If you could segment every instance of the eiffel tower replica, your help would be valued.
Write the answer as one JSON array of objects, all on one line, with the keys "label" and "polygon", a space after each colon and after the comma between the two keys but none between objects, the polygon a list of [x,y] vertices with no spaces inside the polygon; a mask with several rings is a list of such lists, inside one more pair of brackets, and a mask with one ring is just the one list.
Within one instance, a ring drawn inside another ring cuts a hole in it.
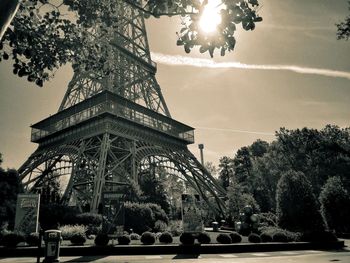
[{"label": "eiffel tower replica", "polygon": [[[104,30],[104,34],[94,39],[106,44],[108,51],[108,59],[104,66],[109,68],[111,75],[86,70],[83,66],[76,70],[57,113],[31,126],[31,141],[38,144],[38,148],[19,169],[20,177],[27,191],[35,192],[46,184],[49,179],[60,177],[60,182],[64,189],[62,202],[66,204],[71,202],[92,212],[98,212],[104,191],[119,191],[120,186],[127,185],[130,179],[139,182],[142,172],[155,167],[165,169],[168,174],[184,179],[207,203],[216,212],[222,213],[225,205],[220,197],[226,192],[186,147],[194,142],[194,129],[172,118],[155,77],[156,65],[151,59],[146,32],[143,12],[124,1],[118,1],[118,9],[113,11],[115,15],[111,26]],[[97,24],[95,34],[98,34],[101,26]]]}]

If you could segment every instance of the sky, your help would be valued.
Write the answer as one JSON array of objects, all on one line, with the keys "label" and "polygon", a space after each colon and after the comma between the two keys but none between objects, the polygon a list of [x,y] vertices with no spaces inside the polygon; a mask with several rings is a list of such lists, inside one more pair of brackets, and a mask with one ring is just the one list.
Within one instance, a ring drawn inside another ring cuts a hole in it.
[{"label": "sky", "polygon": [[[333,124],[342,127],[350,127],[350,41],[336,40],[336,25],[349,14],[347,0],[260,0],[261,7],[259,13],[265,19],[252,31],[238,30],[236,36],[237,43],[234,51],[221,58],[217,49],[212,60],[208,53],[201,54],[194,49],[189,55],[184,52],[183,47],[176,46],[176,33],[180,28],[180,18],[170,18],[150,19],[146,21],[149,42],[153,60],[157,62],[157,78],[169,109],[173,118],[195,128],[195,144],[189,146],[190,150],[199,157],[198,143],[204,143],[204,159],[217,165],[221,156],[233,156],[240,147],[252,144],[257,139],[269,141],[275,140],[274,133],[281,127],[292,129],[307,127],[321,129],[327,124]],[[3,155],[3,168],[18,168],[38,146],[30,142],[30,125],[56,112],[62,99],[72,75],[70,67],[66,66],[57,71],[53,79],[40,88],[12,74],[11,63],[1,61],[0,66],[0,151]]]}]

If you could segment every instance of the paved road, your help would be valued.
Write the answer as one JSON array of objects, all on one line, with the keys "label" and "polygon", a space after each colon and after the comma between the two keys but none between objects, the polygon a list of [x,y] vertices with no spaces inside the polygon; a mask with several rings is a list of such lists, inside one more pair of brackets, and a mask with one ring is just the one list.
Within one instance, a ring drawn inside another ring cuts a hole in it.
[{"label": "paved road", "polygon": [[[239,263],[317,263],[328,263],[333,262],[350,263],[350,250],[326,251],[305,250],[303,251],[292,251],[248,253],[226,254],[205,254],[189,256],[190,255],[154,255],[146,256],[148,255],[138,256],[106,256],[84,257],[61,257],[61,262],[69,263],[80,262],[80,263],[87,262],[101,263],[128,262],[134,263],[145,262],[156,263],[176,261],[176,263],[206,262]],[[0,263],[35,263],[37,259],[33,258],[0,258]]]}]

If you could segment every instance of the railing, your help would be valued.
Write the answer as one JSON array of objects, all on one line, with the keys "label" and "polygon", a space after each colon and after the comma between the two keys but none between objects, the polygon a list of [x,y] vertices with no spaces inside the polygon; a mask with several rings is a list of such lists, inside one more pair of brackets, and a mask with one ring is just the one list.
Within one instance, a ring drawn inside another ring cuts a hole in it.
[{"label": "railing", "polygon": [[[127,100],[118,98],[116,95],[111,95],[107,94],[102,102],[100,97],[104,95],[99,94],[95,96],[100,98],[98,99],[90,98],[90,101],[84,101],[79,104],[85,103],[88,105],[86,108],[80,107],[80,110],[77,112],[69,108],[54,115],[37,124],[33,125],[32,128],[31,141],[36,142],[41,139],[52,134],[78,124],[82,122],[104,113],[109,113],[117,117],[125,119],[141,125],[167,134],[183,140],[189,143],[194,143],[194,133],[193,129],[183,124],[166,117],[155,112],[151,112],[147,109],[141,106]],[[67,115],[67,111],[72,111],[72,113]]]}]

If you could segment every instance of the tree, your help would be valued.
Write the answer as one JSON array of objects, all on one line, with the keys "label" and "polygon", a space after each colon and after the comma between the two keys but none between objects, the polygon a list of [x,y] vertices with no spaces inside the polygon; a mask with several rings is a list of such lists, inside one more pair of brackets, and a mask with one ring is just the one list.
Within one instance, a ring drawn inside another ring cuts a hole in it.
[{"label": "tree", "polygon": [[1,199],[0,208],[0,228],[4,224],[8,223],[11,230],[14,226],[16,207],[17,197],[18,194],[23,192],[23,187],[19,179],[19,176],[16,170],[10,169],[6,171],[0,167],[0,201]]},{"label": "tree", "polygon": [[278,225],[282,228],[292,231],[299,232],[316,231],[320,231],[324,230],[324,223],[318,209],[316,199],[313,193],[311,184],[303,173],[290,170],[283,174],[280,179],[277,186],[276,200],[277,206],[276,210],[278,219]]},{"label": "tree", "polygon": [[146,170],[141,174],[140,179],[140,188],[143,193],[141,198],[143,202],[148,203],[154,203],[160,205],[161,209],[162,208],[168,215],[170,211],[170,208],[167,195],[161,182],[157,176],[154,167],[152,167],[148,170]]},{"label": "tree", "polygon": [[322,189],[319,199],[321,206],[321,213],[327,224],[329,229],[334,230],[338,233],[346,233],[350,232],[350,209],[349,211],[350,203],[350,196],[348,192],[344,187],[339,177],[330,177]]},{"label": "tree", "polygon": [[[350,15],[346,17],[344,21],[339,23],[340,24],[336,24],[337,28],[337,38],[339,39],[343,39],[348,40],[350,37]],[[350,1],[348,1],[349,7],[348,6],[350,12]]]},{"label": "tree", "polygon": [[225,156],[221,158],[220,157],[219,164],[219,181],[224,188],[226,189],[228,188],[230,184],[230,180],[232,180],[234,174],[233,167],[233,160],[230,158],[226,156]]},{"label": "tree", "polygon": [[227,201],[226,203],[229,215],[230,218],[236,221],[240,219],[240,213],[243,208],[248,205],[252,207],[255,213],[260,211],[260,207],[259,206],[252,195],[248,193],[244,193],[243,189],[242,188],[238,183],[234,182],[233,182],[227,190]]},{"label": "tree", "polygon": [[198,23],[205,10],[209,0],[174,0],[170,1],[158,0],[146,0],[142,1],[124,0],[25,0],[20,2],[18,11],[4,35],[0,43],[0,57],[6,60],[11,56],[14,60],[13,73],[21,77],[26,76],[29,81],[34,81],[38,86],[42,86],[44,81],[53,76],[54,70],[67,63],[72,63],[73,70],[88,69],[94,71],[103,71],[108,54],[109,40],[104,44],[96,43],[96,39],[108,38],[108,30],[118,18],[118,12],[122,3],[126,3],[139,11],[146,17],[154,17],[180,15],[182,19],[182,27],[179,31],[177,45],[182,45],[188,54],[194,46],[199,46],[201,54],[208,51],[212,58],[215,48],[220,49],[221,56],[234,49],[236,41],[234,36],[236,25],[241,24],[245,30],[253,30],[256,23],[263,20],[257,14],[258,0],[220,0],[218,7],[221,20],[215,33],[205,34],[199,27]]}]

